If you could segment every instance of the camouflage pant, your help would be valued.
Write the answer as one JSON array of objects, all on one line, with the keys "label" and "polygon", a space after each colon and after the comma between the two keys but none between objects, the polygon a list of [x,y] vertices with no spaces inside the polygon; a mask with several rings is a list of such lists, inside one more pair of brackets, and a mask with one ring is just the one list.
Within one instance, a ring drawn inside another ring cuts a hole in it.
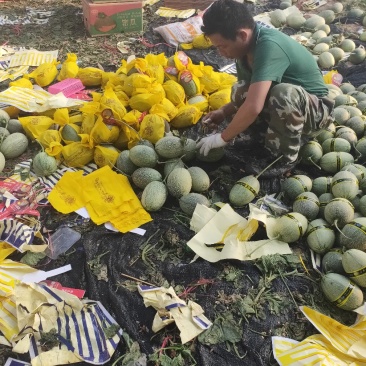
[{"label": "camouflage pant", "polygon": [[[253,127],[255,130],[259,127],[263,134],[266,128],[265,139],[265,146],[276,156],[284,155],[283,159],[289,161],[295,161],[298,156],[299,149],[304,142],[318,133],[320,129],[328,127],[332,120],[331,113],[333,109],[333,102],[327,98],[319,98],[306,92],[302,87],[291,84],[283,83],[274,86],[271,89],[264,108],[258,120],[254,122]],[[237,94],[232,99],[235,103],[239,99]],[[238,90],[243,97],[244,86]]]}]

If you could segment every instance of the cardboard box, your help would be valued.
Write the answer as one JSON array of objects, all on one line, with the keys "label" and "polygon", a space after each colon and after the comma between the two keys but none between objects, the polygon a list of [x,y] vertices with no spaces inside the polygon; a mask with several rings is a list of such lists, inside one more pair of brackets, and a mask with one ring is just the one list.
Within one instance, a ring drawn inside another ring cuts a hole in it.
[{"label": "cardboard box", "polygon": [[216,0],[168,0],[164,0],[164,6],[170,8],[180,10],[195,9],[204,10],[214,2]]},{"label": "cardboard box", "polygon": [[100,36],[113,34],[117,33],[138,32],[142,31],[143,27],[142,14],[142,1],[135,2],[99,3],[94,3],[89,0],[83,0],[82,3],[83,7],[84,21],[85,26],[91,36]]}]

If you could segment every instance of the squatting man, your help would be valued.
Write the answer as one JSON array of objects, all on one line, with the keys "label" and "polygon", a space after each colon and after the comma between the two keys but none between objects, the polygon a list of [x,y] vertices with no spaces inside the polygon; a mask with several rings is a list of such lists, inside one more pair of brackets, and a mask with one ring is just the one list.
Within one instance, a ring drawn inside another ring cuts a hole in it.
[{"label": "squatting man", "polygon": [[223,147],[234,138],[249,128],[257,127],[262,132],[266,154],[258,165],[248,157],[248,163],[244,170],[251,174],[256,174],[279,156],[283,157],[263,174],[265,178],[280,176],[292,170],[297,163],[299,149],[305,140],[317,135],[320,129],[328,127],[332,121],[333,101],[327,97],[328,89],[323,79],[321,71],[311,53],[303,46],[279,30],[262,27],[255,22],[246,4],[239,3],[233,0],[216,0],[204,14],[202,30],[205,35],[218,50],[221,55],[236,61],[238,80],[232,89],[231,102],[219,109],[208,113],[202,123],[215,130],[225,119],[233,117],[231,121],[223,131],[202,138],[198,144],[201,153],[207,155],[211,149]]}]

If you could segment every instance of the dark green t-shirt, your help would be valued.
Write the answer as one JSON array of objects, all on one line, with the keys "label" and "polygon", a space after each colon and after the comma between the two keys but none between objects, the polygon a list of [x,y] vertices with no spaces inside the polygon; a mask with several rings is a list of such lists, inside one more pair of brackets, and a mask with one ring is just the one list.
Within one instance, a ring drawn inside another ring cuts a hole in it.
[{"label": "dark green t-shirt", "polygon": [[270,29],[256,25],[253,35],[255,40],[253,65],[251,71],[241,60],[237,60],[236,64],[237,68],[238,80],[245,80],[248,84],[261,81],[271,81],[275,83],[288,83],[301,86],[309,93],[321,97],[326,96],[328,93],[322,74],[315,60],[310,52],[303,46],[287,35],[275,29]]}]

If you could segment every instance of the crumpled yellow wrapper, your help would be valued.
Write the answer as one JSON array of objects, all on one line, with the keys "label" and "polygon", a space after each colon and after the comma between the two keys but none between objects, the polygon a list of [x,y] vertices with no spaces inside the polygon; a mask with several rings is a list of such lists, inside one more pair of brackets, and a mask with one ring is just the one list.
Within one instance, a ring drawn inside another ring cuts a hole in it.
[{"label": "crumpled yellow wrapper", "polygon": [[[218,212],[213,215],[213,211],[201,210],[200,205],[197,205],[191,221],[191,227],[201,228],[201,229],[187,244],[198,256],[210,262],[215,262],[226,259],[251,260],[258,258],[264,255],[277,254],[292,254],[292,251],[287,243],[276,240],[272,240],[248,241],[255,232],[257,227],[252,218],[248,221],[233,210],[230,205],[226,204]],[[203,227],[203,215],[209,220]],[[197,209],[203,214],[196,214]],[[198,219],[198,223],[193,222]]]},{"label": "crumpled yellow wrapper", "polygon": [[146,307],[153,306],[157,311],[153,322],[152,331],[157,332],[169,324],[175,322],[180,332],[182,344],[188,342],[210,327],[212,325],[211,321],[204,316],[204,311],[200,305],[192,301],[187,304],[177,296],[173,288],[172,287],[168,288],[148,286],[140,286],[137,287],[139,292],[143,299]]},{"label": "crumpled yellow wrapper", "polygon": [[318,312],[306,306],[299,307],[308,319],[321,333],[311,336],[300,342],[286,338],[280,337],[272,337],[274,355],[280,366],[366,366],[366,314],[365,309],[359,311],[364,314],[359,316],[355,324],[351,326],[346,326],[329,317]]}]

